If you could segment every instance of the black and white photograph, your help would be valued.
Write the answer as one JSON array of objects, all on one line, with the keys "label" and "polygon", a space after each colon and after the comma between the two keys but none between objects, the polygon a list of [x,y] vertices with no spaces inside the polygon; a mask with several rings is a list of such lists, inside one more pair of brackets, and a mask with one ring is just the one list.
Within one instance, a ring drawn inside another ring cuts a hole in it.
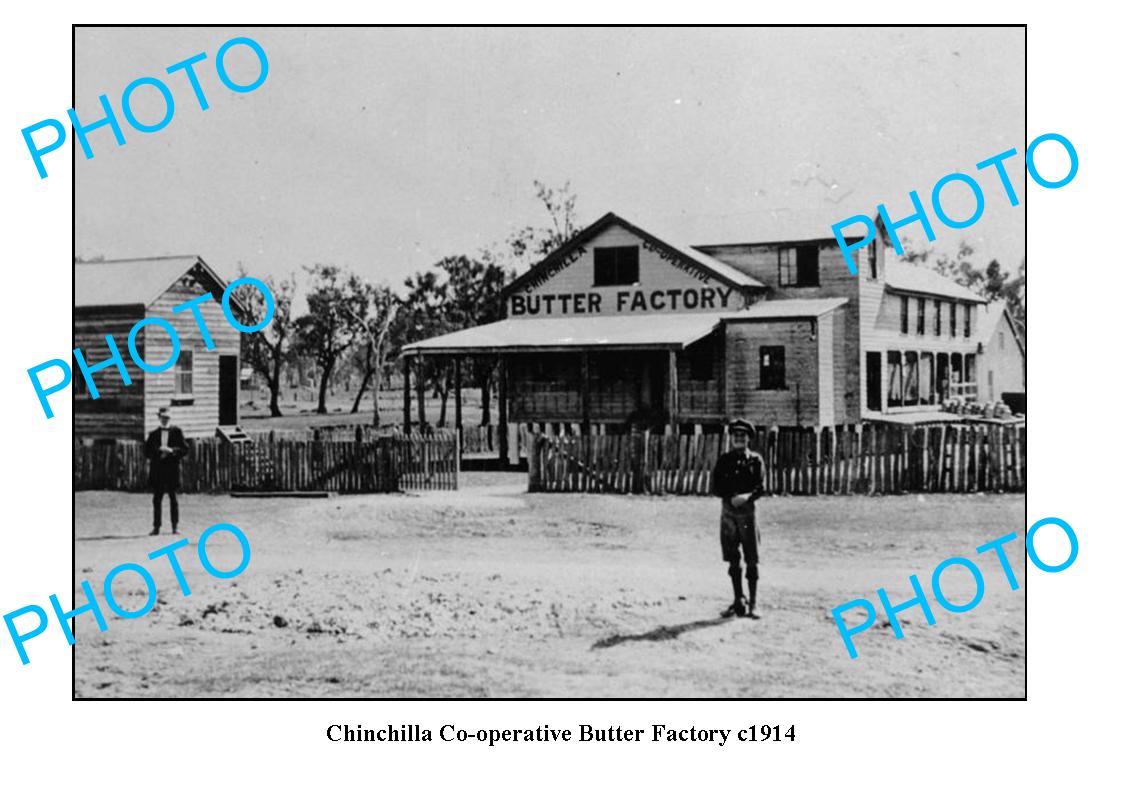
[{"label": "black and white photograph", "polygon": [[683,27],[165,27],[76,25],[74,33],[74,136],[73,377],[69,392],[39,399],[73,413],[74,607],[94,597],[105,615],[75,617],[74,699],[1026,699],[1027,549],[994,541],[1027,530],[1026,183],[1059,179],[1026,167],[1027,122],[1026,27],[879,26]]}]

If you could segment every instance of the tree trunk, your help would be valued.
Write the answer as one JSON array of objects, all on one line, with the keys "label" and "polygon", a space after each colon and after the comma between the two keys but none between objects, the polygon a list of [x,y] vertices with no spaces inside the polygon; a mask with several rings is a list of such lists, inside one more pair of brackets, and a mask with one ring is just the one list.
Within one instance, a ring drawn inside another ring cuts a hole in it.
[{"label": "tree trunk", "polygon": [[380,422],[379,399],[380,398],[382,375],[382,368],[380,364],[373,372],[373,382],[371,388],[374,403],[373,412],[373,424],[375,428],[380,428]]},{"label": "tree trunk", "polygon": [[281,360],[279,355],[275,355],[272,373],[269,379],[270,399],[270,411],[271,417],[280,417],[282,414],[279,408],[279,399],[281,388]]},{"label": "tree trunk", "polygon": [[358,412],[362,398],[366,390],[372,374],[373,373],[369,369],[365,373],[357,393],[350,411],[351,414],[355,414]]},{"label": "tree trunk", "polygon": [[482,380],[480,385],[481,391],[481,426],[487,426],[491,424],[490,369]]},{"label": "tree trunk", "polygon": [[334,362],[324,367],[319,386],[319,392],[318,405],[316,411],[317,414],[327,414],[326,401],[326,396],[330,378],[334,363]]}]

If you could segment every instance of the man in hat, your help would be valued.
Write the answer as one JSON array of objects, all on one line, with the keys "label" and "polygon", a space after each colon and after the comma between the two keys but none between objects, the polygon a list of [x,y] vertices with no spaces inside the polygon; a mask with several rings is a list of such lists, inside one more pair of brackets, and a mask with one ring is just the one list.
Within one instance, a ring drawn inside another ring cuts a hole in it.
[{"label": "man in hat", "polygon": [[159,535],[162,516],[162,499],[164,494],[168,494],[172,529],[173,534],[178,533],[178,505],[176,492],[179,486],[179,461],[187,452],[188,448],[182,431],[179,427],[170,425],[170,413],[168,407],[161,407],[157,413],[160,426],[148,435],[145,446],[145,455],[150,460],[149,475],[149,483],[153,490],[154,524],[150,535]]},{"label": "man in hat", "polygon": [[[764,492],[764,462],[762,457],[748,447],[749,439],[755,435],[755,427],[745,419],[735,419],[729,426],[732,449],[720,456],[713,472],[712,493],[722,499],[720,534],[723,558],[729,565],[728,572],[731,578],[734,595],[734,602],[721,615],[725,617],[746,616],[755,619],[760,618],[755,612],[758,575],[758,552],[759,534],[755,520],[755,502]],[[747,609],[741,582],[740,561],[743,548],[749,596]]]}]

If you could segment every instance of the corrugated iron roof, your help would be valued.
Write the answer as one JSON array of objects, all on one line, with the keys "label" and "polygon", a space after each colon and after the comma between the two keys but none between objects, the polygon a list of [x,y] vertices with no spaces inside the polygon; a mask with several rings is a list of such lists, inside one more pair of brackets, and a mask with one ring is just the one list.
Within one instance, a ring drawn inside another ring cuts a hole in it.
[{"label": "corrugated iron roof", "polygon": [[930,269],[903,262],[897,261],[891,263],[887,271],[886,284],[891,288],[900,290],[981,303],[985,303],[985,299],[967,288],[960,285],[953,280]]},{"label": "corrugated iron roof", "polygon": [[403,346],[406,353],[422,353],[576,348],[599,347],[654,347],[681,348],[705,336],[715,329],[728,314],[717,313],[588,316],[582,315],[551,318],[509,319],[459,331]]},{"label": "corrugated iron roof", "polygon": [[168,257],[80,263],[75,264],[75,306],[91,306],[148,305],[201,260],[196,256]]},{"label": "corrugated iron roof", "polygon": [[148,306],[193,268],[198,268],[216,284],[215,300],[219,300],[227,284],[198,255],[175,256],[75,263],[75,307],[139,305]]},{"label": "corrugated iron roof", "polygon": [[467,329],[409,344],[403,347],[405,353],[437,353],[547,350],[552,349],[604,347],[636,348],[643,347],[682,348],[706,336],[723,321],[756,320],[818,317],[848,303],[845,298],[760,301],[743,311],[720,313],[685,313],[638,315],[634,314],[597,316],[579,315],[552,318],[510,319]]},{"label": "corrugated iron roof", "polygon": [[825,298],[821,299],[791,299],[758,301],[752,305],[744,312],[726,316],[730,320],[754,320],[819,317],[846,304],[848,300],[844,298]]}]

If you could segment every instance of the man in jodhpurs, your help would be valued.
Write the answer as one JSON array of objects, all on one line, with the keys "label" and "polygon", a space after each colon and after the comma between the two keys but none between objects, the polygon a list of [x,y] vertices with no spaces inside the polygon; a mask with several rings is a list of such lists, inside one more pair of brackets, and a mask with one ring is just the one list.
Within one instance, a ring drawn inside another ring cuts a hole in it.
[{"label": "man in jodhpurs", "polygon": [[[720,456],[713,472],[712,493],[722,499],[720,535],[723,558],[729,565],[728,572],[732,582],[734,602],[722,613],[722,617],[745,616],[755,619],[760,618],[755,612],[758,575],[758,556],[759,534],[755,519],[755,501],[763,494],[765,469],[763,458],[748,447],[749,438],[755,435],[755,428],[747,421],[739,419],[731,422],[729,427],[732,449]],[[741,582],[740,561],[743,548],[749,596],[747,610]]]}]

